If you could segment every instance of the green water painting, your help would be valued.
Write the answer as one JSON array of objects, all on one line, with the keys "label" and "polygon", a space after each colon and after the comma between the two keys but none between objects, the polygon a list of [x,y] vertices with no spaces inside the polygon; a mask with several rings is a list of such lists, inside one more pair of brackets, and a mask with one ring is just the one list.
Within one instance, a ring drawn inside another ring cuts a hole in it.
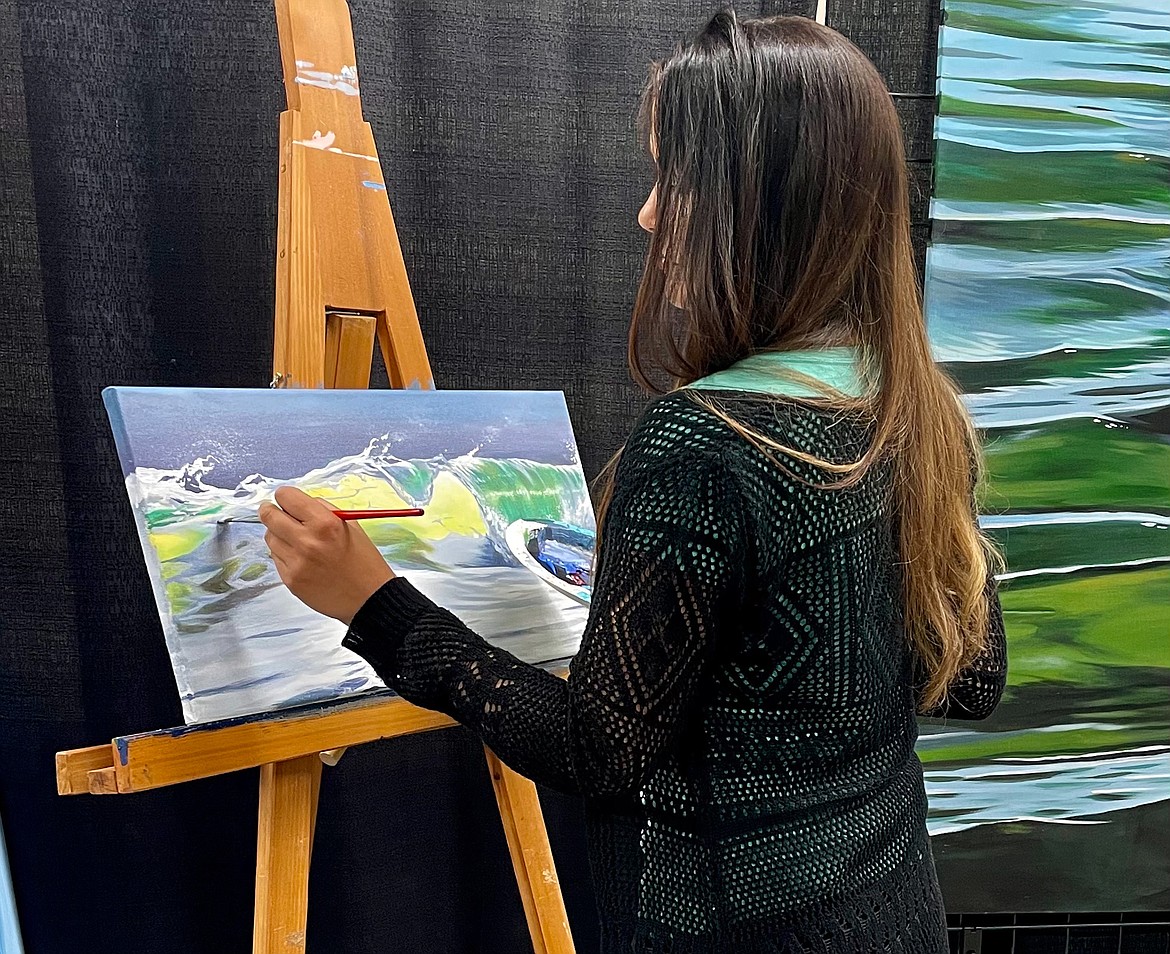
[{"label": "green water painting", "polygon": [[984,524],[1002,547],[1008,563],[1001,590],[1009,637],[1010,677],[1002,708],[985,724],[924,724],[919,750],[927,775],[936,856],[950,911],[1150,911],[1170,909],[1170,2],[1157,0],[945,0],[940,45],[936,169],[926,287],[927,318],[937,357],[957,379],[985,438],[990,479],[983,499]]}]

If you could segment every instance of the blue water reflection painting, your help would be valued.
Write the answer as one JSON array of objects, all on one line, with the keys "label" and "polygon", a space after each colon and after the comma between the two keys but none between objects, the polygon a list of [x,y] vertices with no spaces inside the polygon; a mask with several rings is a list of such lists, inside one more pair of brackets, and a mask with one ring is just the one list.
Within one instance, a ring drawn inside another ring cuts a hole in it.
[{"label": "blue water reflection painting", "polygon": [[925,726],[920,746],[933,806],[929,825],[952,911],[1164,910],[1170,906],[1170,2],[1159,0],[946,0],[940,50],[934,226],[927,268],[927,318],[937,356],[957,379],[986,438],[990,476],[983,518],[1008,558],[1002,593],[1010,647],[1009,691],[1000,710],[988,723]]}]

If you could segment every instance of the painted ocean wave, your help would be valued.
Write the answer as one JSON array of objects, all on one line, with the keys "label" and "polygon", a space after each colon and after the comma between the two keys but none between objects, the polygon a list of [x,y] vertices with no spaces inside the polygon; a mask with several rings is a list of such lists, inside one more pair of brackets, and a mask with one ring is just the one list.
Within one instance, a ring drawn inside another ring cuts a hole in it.
[{"label": "painted ocean wave", "polygon": [[1170,782],[1170,746],[1151,746],[1116,752],[1029,758],[1000,758],[981,765],[925,771],[926,788],[933,812],[928,825],[932,835],[947,834],[986,824],[1001,824],[1027,820],[1056,824],[1096,824],[1096,817],[1165,800]]},{"label": "painted ocean wave", "polygon": [[1001,594],[1009,637],[1009,683],[1004,702],[989,722],[967,727],[925,725],[919,749],[926,766],[933,834],[943,836],[975,827],[1027,820],[1054,826],[1107,823],[1115,814],[1170,799],[1170,530],[1170,60],[1170,7],[1162,0],[1104,0],[1072,5],[1059,0],[947,0],[942,30],[932,244],[928,252],[926,310],[934,353],[956,380],[988,443],[983,525],[1006,555]]},{"label": "painted ocean wave", "polygon": [[[138,468],[126,477],[132,502],[146,517],[144,534],[160,560],[152,576],[187,721],[210,721],[245,713],[321,701],[383,685],[365,662],[339,645],[345,628],[303,606],[283,587],[270,558],[262,525],[219,522],[230,517],[249,517],[286,482],[344,509],[425,508],[424,517],[367,522],[363,527],[396,570],[407,573],[413,584],[495,643],[537,664],[566,659],[574,653],[587,616],[585,609],[541,582],[511,556],[504,534],[510,521],[520,518],[592,528],[594,515],[580,467],[515,459],[480,458],[472,454],[405,461],[388,453],[388,442],[381,437],[357,454],[341,457],[294,480],[274,480],[256,473],[232,486],[217,486],[215,457],[205,457],[173,470]],[[241,679],[240,673],[262,673],[262,677]]]},{"label": "painted ocean wave", "polygon": [[374,439],[361,453],[337,459],[294,480],[276,480],[255,473],[232,487],[215,486],[215,458],[201,458],[173,471],[138,467],[126,479],[132,502],[146,514],[148,532],[173,556],[224,531],[208,520],[254,516],[261,503],[272,498],[276,488],[290,483],[346,509],[443,506],[441,514],[393,523],[370,523],[366,529],[376,541],[387,527],[393,527],[393,534],[440,541],[450,536],[484,535],[503,560],[508,552],[504,534],[509,522],[532,513],[591,529],[594,523],[587,487],[579,467],[513,459],[481,458],[473,454],[406,461],[389,454],[386,436]]},{"label": "painted ocean wave", "polygon": [[938,222],[942,220],[957,222],[987,223],[998,222],[1018,222],[1028,224],[1065,220],[1108,222],[1117,222],[1170,227],[1170,212],[1158,204],[1151,204],[1146,208],[1126,206],[1096,205],[1074,202],[1063,202],[1057,207],[1010,208],[996,202],[942,200],[934,197],[931,201],[931,217]]}]

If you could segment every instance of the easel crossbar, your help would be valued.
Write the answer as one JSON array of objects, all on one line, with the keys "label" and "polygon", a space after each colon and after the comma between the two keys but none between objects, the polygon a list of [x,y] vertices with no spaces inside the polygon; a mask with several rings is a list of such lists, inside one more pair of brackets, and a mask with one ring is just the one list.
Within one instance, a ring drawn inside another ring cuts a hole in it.
[{"label": "easel crossbar", "polygon": [[110,744],[56,753],[58,794],[111,794],[108,783],[111,768],[118,794],[147,790],[293,759],[337,748],[455,725],[448,716],[414,707],[397,696],[382,696],[340,704],[324,710],[285,713],[244,721],[187,726],[117,737]]}]

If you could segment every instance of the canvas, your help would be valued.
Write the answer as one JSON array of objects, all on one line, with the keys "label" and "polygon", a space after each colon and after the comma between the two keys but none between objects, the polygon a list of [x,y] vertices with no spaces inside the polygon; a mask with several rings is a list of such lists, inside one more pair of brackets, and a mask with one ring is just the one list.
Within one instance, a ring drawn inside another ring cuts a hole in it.
[{"label": "canvas", "polygon": [[303,391],[111,388],[104,394],[187,722],[203,722],[313,703],[383,686],[365,662],[340,646],[345,627],[304,607],[280,584],[258,524],[220,522],[227,518],[252,517],[279,485],[290,484],[329,500],[339,509],[424,508],[423,517],[370,521],[362,524],[396,571],[487,639],[531,663],[552,664],[574,655],[586,621],[594,521],[563,395],[546,392]]},{"label": "canvas", "polygon": [[1009,638],[1010,674],[1004,703],[989,723],[926,726],[919,749],[926,767],[936,857],[951,911],[1149,911],[1170,909],[1170,7],[1159,0],[946,0],[940,46],[934,229],[927,270],[927,320],[937,356],[956,377],[986,441],[990,481],[983,505],[985,522],[1008,560],[1001,592]]}]

